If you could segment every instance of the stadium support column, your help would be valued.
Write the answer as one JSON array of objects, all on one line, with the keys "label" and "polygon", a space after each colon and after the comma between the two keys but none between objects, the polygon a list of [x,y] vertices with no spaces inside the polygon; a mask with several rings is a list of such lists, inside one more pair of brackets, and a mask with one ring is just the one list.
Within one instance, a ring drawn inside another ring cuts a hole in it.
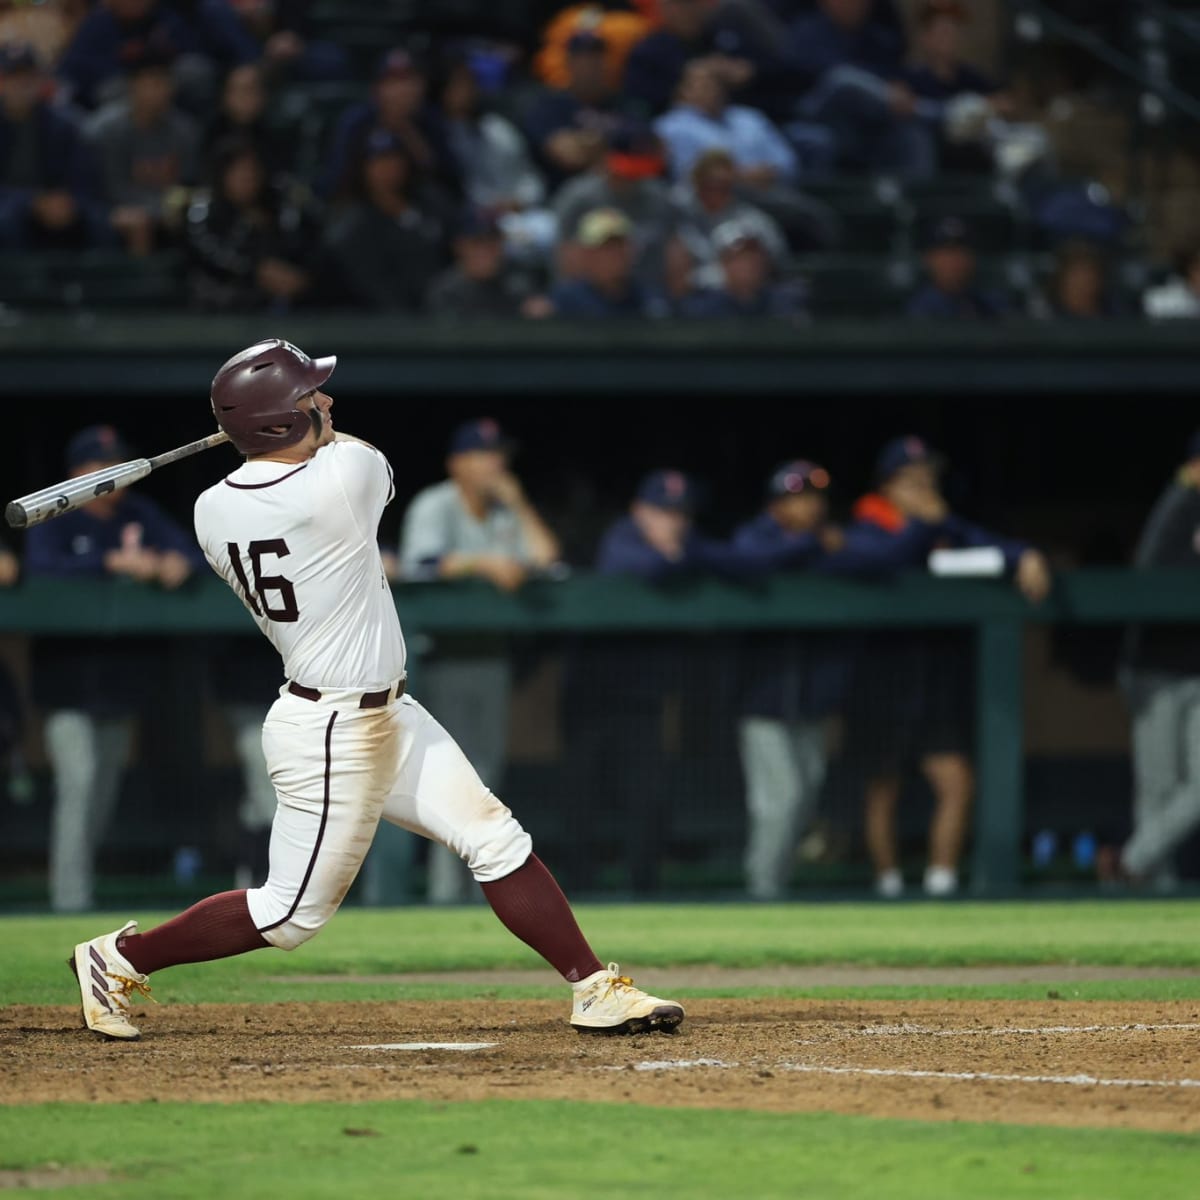
[{"label": "stadium support column", "polygon": [[1023,625],[1019,618],[991,616],[978,625],[976,647],[976,700],[978,789],[974,825],[974,847],[971,889],[977,895],[1009,894],[1018,887],[1020,841],[1023,813],[1023,782],[1024,768],[1022,679]]}]

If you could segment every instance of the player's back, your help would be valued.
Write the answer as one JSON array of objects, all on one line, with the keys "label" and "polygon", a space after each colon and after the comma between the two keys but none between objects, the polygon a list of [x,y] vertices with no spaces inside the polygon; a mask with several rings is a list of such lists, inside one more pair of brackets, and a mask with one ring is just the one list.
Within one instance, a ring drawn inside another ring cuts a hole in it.
[{"label": "player's back", "polygon": [[196,535],[210,563],[238,595],[282,657],[287,678],[309,687],[381,689],[404,674],[404,645],[390,589],[385,578],[376,539],[379,517],[392,496],[391,471],[380,452],[355,441],[338,441],[320,448],[311,458],[300,464],[251,460],[200,496],[195,507]]}]

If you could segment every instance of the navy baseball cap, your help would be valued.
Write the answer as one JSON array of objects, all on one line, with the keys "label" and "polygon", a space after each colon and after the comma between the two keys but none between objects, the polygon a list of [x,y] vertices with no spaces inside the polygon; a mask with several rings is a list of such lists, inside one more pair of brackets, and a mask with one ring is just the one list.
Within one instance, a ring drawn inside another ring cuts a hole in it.
[{"label": "navy baseball cap", "polygon": [[38,66],[36,55],[30,42],[14,41],[0,44],[0,75],[15,72],[29,70],[36,70]]},{"label": "navy baseball cap", "polygon": [[511,453],[516,449],[516,443],[506,436],[497,422],[490,418],[480,418],[463,423],[456,428],[451,437],[448,451],[449,455],[481,450]]},{"label": "navy baseball cap", "polygon": [[967,223],[957,216],[945,216],[936,220],[926,228],[923,243],[923,249],[931,249],[950,245],[969,247],[971,243],[971,232]]},{"label": "navy baseball cap", "polygon": [[876,460],[876,477],[879,482],[884,482],[902,468],[913,464],[926,463],[939,471],[945,464],[944,457],[935,451],[922,439],[916,436],[910,435],[891,440],[883,447]]},{"label": "navy baseball cap", "polygon": [[467,238],[497,238],[502,235],[497,217],[491,210],[470,204],[461,212],[456,227],[457,236]]},{"label": "navy baseball cap", "polygon": [[422,65],[414,55],[402,47],[397,47],[386,52],[381,59],[377,71],[377,79],[394,78],[407,78],[415,76],[424,76],[425,72]]},{"label": "navy baseball cap", "polygon": [[368,136],[363,146],[363,157],[368,159],[392,153],[406,155],[407,151],[404,143],[399,137],[387,129],[375,128]]},{"label": "navy baseball cap", "polygon": [[769,497],[775,498],[828,489],[831,483],[831,477],[826,469],[807,460],[793,460],[782,464],[772,473],[767,482],[767,493]]},{"label": "navy baseball cap", "polygon": [[687,513],[692,513],[696,504],[696,490],[692,481],[681,471],[670,469],[659,469],[650,472],[641,480],[636,493],[636,499],[643,503],[659,508]]},{"label": "navy baseball cap", "polygon": [[110,425],[96,425],[84,429],[75,434],[68,443],[66,450],[67,467],[72,470],[87,462],[120,462],[135,457],[128,445],[117,431]]}]

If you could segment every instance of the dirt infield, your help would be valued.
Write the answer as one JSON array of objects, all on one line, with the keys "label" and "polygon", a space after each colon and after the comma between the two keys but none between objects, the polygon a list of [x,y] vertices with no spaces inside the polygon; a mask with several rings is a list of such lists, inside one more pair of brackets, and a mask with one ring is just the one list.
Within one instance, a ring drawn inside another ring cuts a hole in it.
[{"label": "dirt infield", "polygon": [[[567,1027],[563,1002],[482,1000],[432,1002],[140,1006],[141,1042],[102,1043],[80,1029],[73,1008],[16,1006],[0,1011],[0,1102],[175,1100],[193,1101],[543,1098],[788,1111],[822,1110],[895,1117],[1200,1131],[1200,1002],[887,1002],[697,999],[681,1032],[628,1038],[583,1037]],[[383,1048],[431,1043],[488,1044],[477,1049]]]}]

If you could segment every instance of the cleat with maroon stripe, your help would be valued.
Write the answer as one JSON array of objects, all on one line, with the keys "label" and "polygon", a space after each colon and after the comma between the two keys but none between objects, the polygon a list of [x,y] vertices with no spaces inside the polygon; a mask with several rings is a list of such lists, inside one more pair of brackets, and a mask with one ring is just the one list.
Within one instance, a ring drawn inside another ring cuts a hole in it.
[{"label": "cleat with maroon stripe", "polygon": [[134,991],[149,997],[148,977],[137,972],[117,949],[118,939],[137,928],[137,921],[130,921],[119,930],[77,945],[68,963],[75,975],[80,989],[83,1020],[88,1029],[107,1039],[135,1040],[140,1037],[139,1030],[129,1022],[130,996]]}]

